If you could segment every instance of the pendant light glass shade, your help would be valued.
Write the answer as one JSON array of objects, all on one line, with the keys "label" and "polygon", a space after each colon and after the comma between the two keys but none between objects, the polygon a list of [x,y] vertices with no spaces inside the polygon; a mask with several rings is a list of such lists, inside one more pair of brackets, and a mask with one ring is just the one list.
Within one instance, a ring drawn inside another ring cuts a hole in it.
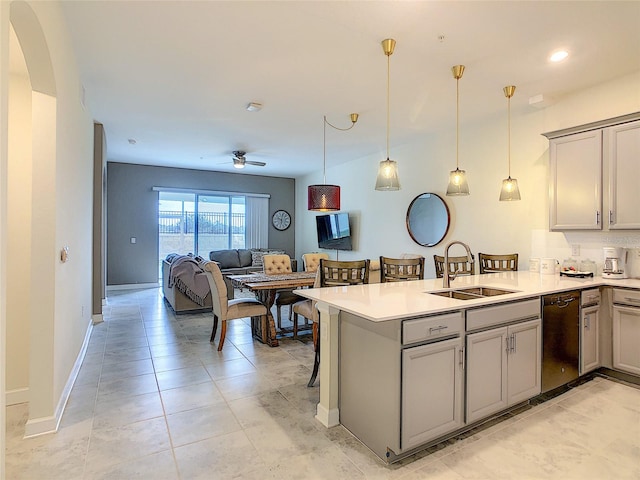
[{"label": "pendant light glass shade", "polygon": [[[308,185],[308,210],[325,212],[328,211],[335,211],[340,210],[340,186],[336,185],[330,185],[323,183],[324,184]],[[350,127],[346,128],[340,128],[333,125],[327,121],[326,116],[323,117],[323,181],[326,181],[326,124],[335,129],[343,131],[350,130],[355,125],[360,115],[356,113],[351,113],[350,118],[352,123]]]},{"label": "pendant light glass shade", "polygon": [[502,201],[509,201],[520,200],[521,198],[517,182],[517,179],[512,179],[510,176],[502,181],[502,187],[499,200]]},{"label": "pendant light glass shade", "polygon": [[517,179],[512,179],[510,175],[510,153],[511,149],[510,138],[510,100],[515,92],[516,86],[505,86],[503,91],[508,101],[508,172],[508,177],[502,181],[502,186],[499,199],[501,201],[516,201],[521,200]]},{"label": "pendant light glass shade", "polygon": [[450,172],[449,181],[446,193],[447,196],[465,195],[469,195],[469,188],[466,177],[466,172],[463,170],[459,170],[457,167],[456,170]]},{"label": "pendant light glass shade", "polygon": [[446,193],[447,196],[460,196],[469,195],[469,188],[466,176],[466,171],[459,169],[458,159],[459,149],[459,80],[462,76],[465,69],[465,65],[457,65],[451,68],[453,76],[456,80],[456,169],[450,172],[448,185]]},{"label": "pendant light glass shade", "polygon": [[400,190],[397,162],[389,159],[380,162],[375,188],[376,190],[387,191]]},{"label": "pendant light glass shade", "polygon": [[387,159],[380,162],[379,168],[376,180],[375,190],[384,191],[393,191],[401,189],[398,176],[398,166],[396,161],[390,160],[389,155],[389,141],[390,119],[390,57],[394,52],[396,41],[390,38],[382,41],[383,52],[387,57],[387,136],[386,140],[387,148]]}]

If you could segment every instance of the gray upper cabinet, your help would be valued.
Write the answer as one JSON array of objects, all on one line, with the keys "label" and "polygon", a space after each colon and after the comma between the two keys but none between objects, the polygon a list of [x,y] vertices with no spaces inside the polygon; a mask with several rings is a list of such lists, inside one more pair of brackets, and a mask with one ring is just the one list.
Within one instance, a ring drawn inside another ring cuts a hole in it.
[{"label": "gray upper cabinet", "polygon": [[637,187],[640,181],[640,112],[620,117],[543,134],[550,140],[549,149],[550,162],[549,211],[550,231],[578,230],[640,229],[640,211],[637,207],[640,201],[640,191]]},{"label": "gray upper cabinet", "polygon": [[598,230],[602,228],[602,134],[601,130],[596,130],[555,138],[550,141],[550,230]]},{"label": "gray upper cabinet", "polygon": [[635,121],[607,128],[604,132],[604,141],[609,163],[609,202],[608,221],[610,229],[640,229],[640,187],[640,121]]}]

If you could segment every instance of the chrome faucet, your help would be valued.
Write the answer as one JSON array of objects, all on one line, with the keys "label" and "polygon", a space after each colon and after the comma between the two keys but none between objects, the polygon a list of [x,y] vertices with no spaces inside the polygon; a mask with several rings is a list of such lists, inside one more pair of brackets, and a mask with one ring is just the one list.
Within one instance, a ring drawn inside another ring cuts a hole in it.
[{"label": "chrome faucet", "polygon": [[449,288],[451,280],[455,279],[457,275],[462,270],[456,270],[451,276],[449,269],[449,249],[452,245],[456,244],[460,244],[466,249],[467,255],[467,261],[473,264],[474,258],[468,245],[460,241],[451,241],[445,248],[444,263],[443,288]]}]

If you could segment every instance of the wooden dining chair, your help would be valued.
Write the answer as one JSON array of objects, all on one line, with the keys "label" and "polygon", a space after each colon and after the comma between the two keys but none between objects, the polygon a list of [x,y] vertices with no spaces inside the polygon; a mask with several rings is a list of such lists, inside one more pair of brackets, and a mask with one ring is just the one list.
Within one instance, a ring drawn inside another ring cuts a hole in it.
[{"label": "wooden dining chair", "polygon": [[[263,256],[263,271],[265,275],[279,275],[292,273],[291,259],[287,254],[268,254]],[[293,293],[293,289],[282,289],[277,291],[275,299],[277,322],[277,328],[282,329],[281,312],[282,305],[292,305],[301,299],[299,296]],[[292,318],[292,312],[290,307],[289,314],[289,322]]]},{"label": "wooden dining chair", "polygon": [[424,279],[424,266],[425,258],[421,256],[414,258],[402,258],[400,259],[380,256],[380,282],[382,283]]},{"label": "wooden dining chair", "polygon": [[[345,286],[361,284],[368,284],[369,275],[370,259],[355,261],[337,261],[325,259],[321,259],[316,280],[318,287]],[[312,387],[315,382],[319,370],[320,358],[319,315],[315,303],[309,300],[301,302],[298,306],[294,305],[294,316],[296,312],[313,321],[313,341],[315,354],[312,374],[307,387]]]},{"label": "wooden dining chair", "polygon": [[480,269],[480,274],[501,271],[518,271],[518,254],[503,254],[501,255],[478,253]]},{"label": "wooden dining chair", "polygon": [[[459,271],[458,275],[475,275],[475,260],[473,259],[469,263],[467,256],[459,256],[451,257],[448,258],[449,262],[449,272],[453,273],[454,272]],[[434,255],[435,272],[437,278],[442,278],[446,269],[444,263],[444,256]]]},{"label": "wooden dining chair", "polygon": [[210,286],[212,302],[212,309],[214,318],[212,331],[210,342],[213,342],[217,331],[218,322],[221,321],[221,331],[219,343],[217,350],[221,351],[223,347],[226,334],[227,320],[231,320],[240,318],[258,316],[262,317],[262,320],[265,324],[267,320],[267,307],[255,298],[241,298],[229,300],[227,296],[227,286],[217,263],[212,260],[204,264],[204,269]]}]

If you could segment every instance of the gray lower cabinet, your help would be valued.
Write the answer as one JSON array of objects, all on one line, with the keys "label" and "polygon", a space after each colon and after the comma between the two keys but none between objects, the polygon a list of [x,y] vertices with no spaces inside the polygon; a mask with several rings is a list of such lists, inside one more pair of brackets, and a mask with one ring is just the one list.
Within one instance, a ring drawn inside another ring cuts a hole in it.
[{"label": "gray lower cabinet", "polygon": [[583,307],[581,312],[580,323],[580,376],[599,367],[600,366],[599,353],[599,319],[600,305],[594,305],[587,307]]},{"label": "gray lower cabinet", "polygon": [[613,368],[636,375],[640,375],[640,290],[632,290],[616,288],[613,291],[613,326],[612,330],[613,336]]},{"label": "gray lower cabinet", "polygon": [[403,450],[414,447],[458,429],[463,426],[463,394],[464,360],[463,341],[460,337],[402,350],[402,399],[401,446]]},{"label": "gray lower cabinet", "polygon": [[463,350],[464,316],[462,310],[437,315],[380,322],[373,322],[347,312],[341,312],[339,336],[339,399],[340,423],[385,461],[392,462],[405,455],[413,449],[461,428],[463,424],[463,408],[464,354]]},{"label": "gray lower cabinet", "polygon": [[496,328],[466,335],[467,350],[466,391],[466,422],[470,423],[479,420],[539,394],[541,389],[541,319],[537,319],[515,324]]}]

